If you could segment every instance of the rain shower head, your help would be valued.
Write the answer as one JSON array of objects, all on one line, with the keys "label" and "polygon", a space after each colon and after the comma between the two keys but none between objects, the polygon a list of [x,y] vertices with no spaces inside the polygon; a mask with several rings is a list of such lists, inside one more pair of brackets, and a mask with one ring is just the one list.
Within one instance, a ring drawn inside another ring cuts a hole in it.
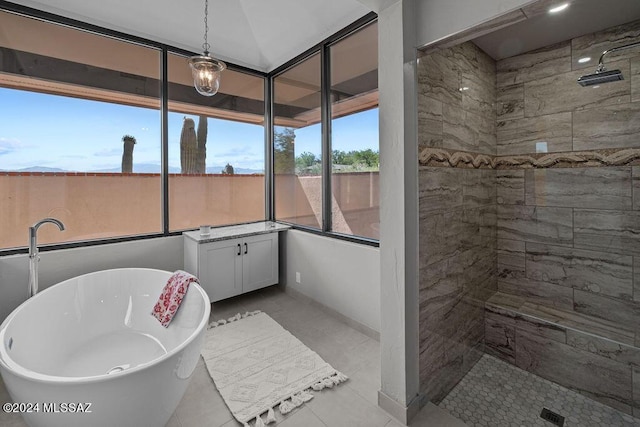
[{"label": "rain shower head", "polygon": [[597,72],[593,74],[585,75],[581,76],[577,81],[582,87],[617,81],[624,80],[623,73],[619,70],[612,70],[608,71]]},{"label": "rain shower head", "polygon": [[624,80],[621,70],[615,70],[607,71],[604,64],[604,58],[607,54],[640,46],[640,42],[637,42],[612,48],[604,51],[600,57],[599,60],[598,66],[595,73],[581,76],[577,81],[582,87],[597,85],[599,84],[617,81]]}]

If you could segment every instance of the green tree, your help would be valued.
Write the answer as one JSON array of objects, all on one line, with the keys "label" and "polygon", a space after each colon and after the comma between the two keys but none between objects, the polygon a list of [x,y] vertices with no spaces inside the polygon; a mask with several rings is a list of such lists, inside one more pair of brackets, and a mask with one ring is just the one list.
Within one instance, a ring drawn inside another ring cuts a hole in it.
[{"label": "green tree", "polygon": [[121,168],[121,173],[132,173],[133,165],[133,152],[136,141],[135,137],[129,135],[125,135],[122,139],[123,143],[123,152]]},{"label": "green tree", "polygon": [[282,132],[274,131],[274,172],[277,174],[293,174],[295,171],[295,160],[294,156],[295,150],[295,131],[291,128],[285,128]]},{"label": "green tree", "polygon": [[197,141],[196,162],[196,173],[200,173],[202,174],[206,173],[206,144],[207,140],[208,124],[207,117],[201,115],[198,119],[198,124],[196,137]]},{"label": "green tree", "polygon": [[319,162],[319,159],[316,158],[315,154],[308,152],[304,152],[295,158],[295,162],[296,168],[300,170],[308,168]]},{"label": "green tree", "polygon": [[221,172],[222,174],[227,175],[234,175],[234,170],[233,166],[228,163],[227,163],[223,170]]},{"label": "green tree", "polygon": [[332,163],[338,165],[344,165],[349,164],[351,163],[347,163],[347,153],[341,150],[333,150],[332,153]]},{"label": "green tree", "polygon": [[355,160],[355,163],[359,163],[370,167],[379,166],[379,152],[375,151],[371,149],[367,149],[365,150],[355,151],[353,152]]},{"label": "green tree", "polygon": [[192,174],[197,173],[196,161],[197,159],[197,143],[194,120],[190,118],[185,117],[183,121],[183,125],[181,133],[180,142],[181,172],[183,174]]}]

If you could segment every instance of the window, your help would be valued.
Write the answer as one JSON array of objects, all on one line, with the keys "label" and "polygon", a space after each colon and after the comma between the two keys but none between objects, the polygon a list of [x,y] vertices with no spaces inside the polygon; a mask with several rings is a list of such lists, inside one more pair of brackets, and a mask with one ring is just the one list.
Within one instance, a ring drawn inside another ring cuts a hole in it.
[{"label": "window", "polygon": [[159,77],[161,50],[0,11],[0,219],[0,249],[27,246],[27,228],[44,217],[53,216],[65,222],[66,230],[62,233],[54,227],[43,227],[38,236],[41,243],[57,243],[162,232],[160,163],[161,155]]},{"label": "window", "polygon": [[261,220],[265,220],[265,185],[264,78],[227,69],[223,74],[219,91],[214,97],[205,97],[197,94],[193,87],[191,74],[184,56],[170,54],[168,63],[169,83],[169,113],[168,117],[169,139],[169,216],[170,230],[183,230],[197,227],[202,224],[223,225]]},{"label": "window", "polygon": [[[328,46],[329,67],[322,63],[319,51],[274,77],[274,142],[275,208],[276,219],[329,232],[378,240],[379,236],[379,153],[378,130],[377,33],[377,23],[373,22]],[[322,97],[329,95],[331,125],[322,122]],[[321,69],[329,70],[330,89],[321,87]],[[331,166],[323,165],[323,153],[331,152]],[[330,200],[323,200],[326,186],[331,186]],[[332,131],[323,140],[323,127]]]},{"label": "window", "polygon": [[330,47],[331,83],[331,137],[332,159],[331,171],[332,209],[332,228],[334,232],[365,237],[379,240],[379,143],[378,134],[377,23],[373,23],[368,26],[340,41]]},{"label": "window", "polygon": [[[369,22],[353,32],[342,32],[300,61],[273,76],[273,164],[265,165],[265,74],[231,65],[223,75],[220,90],[215,97],[203,97],[194,90],[185,55],[163,44],[77,24],[36,12],[36,18],[13,12],[9,2],[0,12],[0,251],[4,253],[22,252],[27,245],[28,226],[50,215],[66,223],[64,233],[46,225],[39,233],[40,244],[63,244],[171,234],[209,224],[216,226],[265,220],[272,204],[274,219],[335,234],[377,239],[378,207],[377,82],[377,24]],[[273,177],[264,175],[273,165]],[[274,200],[264,199],[273,190]],[[167,76],[160,75],[166,65]]]},{"label": "window", "polygon": [[320,122],[321,111],[320,84],[320,54],[317,53],[274,78],[274,166],[275,206],[276,219],[300,225],[317,228],[322,228],[322,130]]}]

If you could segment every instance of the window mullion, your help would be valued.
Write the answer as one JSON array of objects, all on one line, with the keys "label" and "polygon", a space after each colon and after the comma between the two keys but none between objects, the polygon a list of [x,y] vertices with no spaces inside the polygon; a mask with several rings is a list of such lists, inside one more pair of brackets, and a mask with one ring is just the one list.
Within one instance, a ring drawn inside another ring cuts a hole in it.
[{"label": "window mullion", "polygon": [[332,163],[331,154],[331,78],[330,74],[331,70],[329,46],[325,44],[322,48],[321,53],[321,116],[322,138],[322,201],[323,231],[328,232],[332,230],[332,210],[331,165]]}]

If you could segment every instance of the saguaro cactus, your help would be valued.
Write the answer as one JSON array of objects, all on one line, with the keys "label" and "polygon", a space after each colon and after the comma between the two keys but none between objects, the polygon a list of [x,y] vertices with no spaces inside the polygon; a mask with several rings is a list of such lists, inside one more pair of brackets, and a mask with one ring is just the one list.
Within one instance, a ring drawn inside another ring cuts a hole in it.
[{"label": "saguaro cactus", "polygon": [[183,123],[180,141],[181,169],[181,174],[194,174],[197,170],[196,162],[197,158],[197,142],[195,128],[195,124],[193,119],[185,117]]},{"label": "saguaro cactus", "polygon": [[197,173],[206,173],[206,147],[208,127],[207,118],[208,117],[200,115],[198,119],[197,136]]},{"label": "saguaro cactus", "polygon": [[122,137],[123,144],[124,142],[121,170],[122,173],[133,173],[133,150],[136,143],[135,137],[128,135]]}]

